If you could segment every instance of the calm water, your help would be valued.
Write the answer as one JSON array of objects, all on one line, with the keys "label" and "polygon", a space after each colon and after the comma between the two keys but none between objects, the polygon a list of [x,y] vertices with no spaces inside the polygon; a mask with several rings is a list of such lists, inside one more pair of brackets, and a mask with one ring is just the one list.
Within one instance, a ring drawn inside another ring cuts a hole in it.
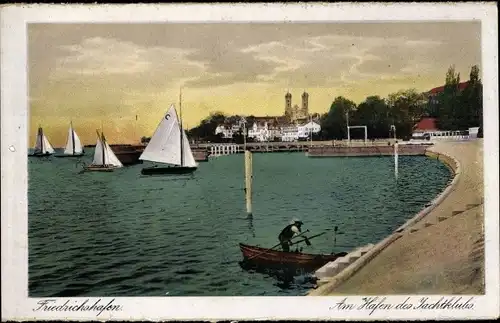
[{"label": "calm water", "polygon": [[[94,172],[78,174],[81,169],[73,158],[29,159],[29,294],[34,297],[61,296],[164,296],[203,296],[302,295],[312,286],[299,276],[294,282],[286,284],[266,274],[248,272],[241,269],[238,263],[242,258],[238,242],[270,247],[276,244],[278,232],[294,218],[299,218],[305,223],[304,228],[316,233],[338,226],[342,234],[337,235],[337,246],[333,249],[333,234],[326,234],[311,241],[314,246],[305,248],[303,252],[326,253],[345,251],[369,243],[376,243],[412,216],[444,189],[450,177],[448,169],[438,161],[424,157],[400,157],[399,180],[394,179],[392,157],[308,159],[303,153],[254,154],[254,220],[247,220],[244,197],[244,166],[243,155],[222,156],[201,165],[193,177],[146,177],[139,174],[145,164],[124,168],[111,173]],[[89,164],[93,152],[90,148],[83,160]]]}]

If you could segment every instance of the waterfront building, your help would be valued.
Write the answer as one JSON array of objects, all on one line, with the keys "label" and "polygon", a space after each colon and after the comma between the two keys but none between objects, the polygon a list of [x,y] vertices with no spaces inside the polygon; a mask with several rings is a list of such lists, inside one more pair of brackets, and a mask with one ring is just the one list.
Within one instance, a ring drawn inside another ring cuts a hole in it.
[{"label": "waterfront building", "polygon": [[269,131],[268,124],[265,120],[265,122],[254,122],[251,128],[248,129],[248,137],[254,139],[255,141],[262,142],[269,141],[270,134]]},{"label": "waterfront building", "polygon": [[228,139],[233,138],[233,134],[237,131],[233,131],[232,127],[227,127],[224,125],[220,125],[216,127],[215,134],[217,135],[222,134],[222,138]]},{"label": "waterfront building", "polygon": [[427,118],[423,118],[414,126],[411,141],[433,141],[456,140],[465,140],[477,138],[479,127],[473,127],[466,130],[446,130],[438,129],[437,124],[437,118]]},{"label": "waterfront building", "polygon": [[321,126],[317,123],[313,121],[311,121],[307,123],[297,127],[298,133],[298,137],[301,138],[307,138],[312,134],[318,134],[321,130]]},{"label": "waterfront building", "polygon": [[[438,99],[437,98],[439,95],[440,94],[444,92],[445,88],[444,84],[443,86],[441,86],[434,88],[427,92],[429,99],[429,103],[433,104],[437,104],[438,103]],[[469,81],[465,81],[458,84],[458,89],[459,91],[463,91],[466,87],[467,88]]]},{"label": "waterfront building", "polygon": [[293,142],[298,140],[299,138],[299,130],[297,126],[298,125],[286,125],[288,126],[283,126],[281,129],[281,141],[286,142]]}]

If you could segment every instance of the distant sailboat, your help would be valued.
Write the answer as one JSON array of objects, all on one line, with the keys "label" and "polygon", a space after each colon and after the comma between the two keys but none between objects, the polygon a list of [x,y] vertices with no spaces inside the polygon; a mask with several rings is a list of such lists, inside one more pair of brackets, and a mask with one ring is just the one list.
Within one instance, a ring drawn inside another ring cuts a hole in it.
[{"label": "distant sailboat", "polygon": [[180,122],[174,105],[172,104],[165,116],[162,119],[147,146],[139,158],[144,160],[172,165],[165,167],[161,167],[155,166],[142,169],[141,173],[144,175],[165,174],[186,174],[193,173],[198,167],[191,150],[188,138]]},{"label": "distant sailboat", "polygon": [[31,157],[44,157],[52,155],[54,152],[54,150],[48,139],[45,135],[41,126],[40,128],[39,126],[36,141],[33,154],[28,155]]},{"label": "distant sailboat", "polygon": [[122,163],[118,159],[113,152],[106,140],[103,133],[101,134],[97,133],[97,142],[95,148],[93,161],[91,165],[85,167],[85,171],[112,171],[116,168],[120,168],[123,167]]},{"label": "distant sailboat", "polygon": [[79,137],[73,128],[72,122],[71,121],[70,126],[68,133],[67,143],[63,154],[61,155],[57,155],[54,157],[79,157],[84,155],[83,147],[81,143],[81,141]]}]

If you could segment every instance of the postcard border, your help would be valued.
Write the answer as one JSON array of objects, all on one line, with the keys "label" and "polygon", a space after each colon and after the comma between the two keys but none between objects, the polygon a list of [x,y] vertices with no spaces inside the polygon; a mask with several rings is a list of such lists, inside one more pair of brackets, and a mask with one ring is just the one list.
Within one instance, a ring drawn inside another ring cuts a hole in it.
[{"label": "postcard border", "polygon": [[[476,297],[476,306],[473,312],[454,310],[445,312],[437,310],[402,312],[388,311],[379,311],[369,315],[363,312],[349,312],[348,319],[406,319],[497,318],[500,305],[499,299],[498,208],[498,72],[498,42],[497,33],[498,17],[496,5],[487,3],[431,4],[299,4],[165,5],[34,5],[4,6],[1,10],[1,161],[2,267],[2,319],[62,319],[79,320],[92,319],[113,320],[150,319],[154,320],[165,319],[185,320],[194,319],[212,320],[233,319],[345,319],[345,313],[332,311],[328,309],[343,297],[141,297],[116,298],[115,302],[123,306],[125,310],[117,312],[106,312],[96,318],[95,313],[87,312],[70,313],[66,312],[34,312],[40,299],[28,298],[27,285],[28,260],[27,223],[27,172],[28,126],[27,73],[18,73],[26,70],[27,53],[26,38],[26,24],[38,22],[186,22],[185,17],[190,17],[190,22],[223,21],[260,22],[353,21],[388,21],[387,17],[391,17],[390,21],[444,21],[479,20],[482,24],[482,67],[484,91],[484,149],[489,151],[484,156],[485,190],[485,259],[486,295]],[[396,300],[403,300],[406,295],[387,297]],[[72,298],[71,301],[83,301],[87,298]],[[102,298],[104,303],[111,298]],[[362,296],[351,296],[358,299]]]}]

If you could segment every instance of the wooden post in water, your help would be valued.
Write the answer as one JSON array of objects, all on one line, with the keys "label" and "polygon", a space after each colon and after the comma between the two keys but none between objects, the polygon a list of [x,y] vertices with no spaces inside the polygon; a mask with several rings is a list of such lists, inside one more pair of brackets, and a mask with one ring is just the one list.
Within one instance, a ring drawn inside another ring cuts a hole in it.
[{"label": "wooden post in water", "polygon": [[397,180],[398,176],[398,144],[396,141],[394,144],[394,167],[395,177]]},{"label": "wooden post in water", "polygon": [[252,154],[249,150],[245,150],[245,183],[246,203],[246,207],[247,213],[250,217],[252,214]]}]

